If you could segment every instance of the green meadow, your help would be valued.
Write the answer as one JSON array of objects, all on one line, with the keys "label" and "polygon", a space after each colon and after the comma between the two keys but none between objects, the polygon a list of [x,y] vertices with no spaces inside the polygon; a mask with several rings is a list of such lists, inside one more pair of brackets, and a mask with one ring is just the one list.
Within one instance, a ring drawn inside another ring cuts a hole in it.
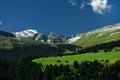
[{"label": "green meadow", "polygon": [[73,64],[74,61],[79,61],[77,62],[86,61],[95,61],[93,60],[104,61],[109,60],[110,63],[114,63],[116,60],[120,60],[120,52],[118,51],[111,51],[113,52],[109,52],[105,53],[105,52],[91,53],[82,54],[74,55],[65,56],[59,57],[61,56],[56,57],[52,57],[42,58],[34,59],[33,62],[40,63],[44,64],[43,65],[58,64]]}]

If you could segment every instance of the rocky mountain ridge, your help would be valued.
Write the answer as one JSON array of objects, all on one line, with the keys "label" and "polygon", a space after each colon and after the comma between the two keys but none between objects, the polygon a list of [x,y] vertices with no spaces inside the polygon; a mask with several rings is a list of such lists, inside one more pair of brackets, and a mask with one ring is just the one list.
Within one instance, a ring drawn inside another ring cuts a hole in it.
[{"label": "rocky mountain ridge", "polygon": [[16,37],[20,39],[21,38],[27,38],[37,41],[45,42],[50,43],[58,43],[65,42],[72,37],[70,36],[62,36],[57,34],[53,32],[52,32],[48,35],[41,33],[36,30],[31,29],[27,29],[29,30],[26,30],[18,32],[13,32],[13,33]]}]

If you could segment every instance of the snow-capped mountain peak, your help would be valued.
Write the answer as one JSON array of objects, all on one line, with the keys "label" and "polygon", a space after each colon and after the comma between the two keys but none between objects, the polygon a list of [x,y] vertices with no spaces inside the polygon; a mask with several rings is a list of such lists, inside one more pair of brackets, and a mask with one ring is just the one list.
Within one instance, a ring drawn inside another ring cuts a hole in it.
[{"label": "snow-capped mountain peak", "polygon": [[39,32],[37,30],[29,29],[27,30],[22,31],[25,32],[29,32],[30,34],[30,32],[35,34]]},{"label": "snow-capped mountain peak", "polygon": [[29,29],[27,30],[26,30],[19,32],[14,32],[13,34],[17,35],[15,36],[18,37],[32,37],[36,35],[36,34],[40,34],[39,33],[37,30]]}]

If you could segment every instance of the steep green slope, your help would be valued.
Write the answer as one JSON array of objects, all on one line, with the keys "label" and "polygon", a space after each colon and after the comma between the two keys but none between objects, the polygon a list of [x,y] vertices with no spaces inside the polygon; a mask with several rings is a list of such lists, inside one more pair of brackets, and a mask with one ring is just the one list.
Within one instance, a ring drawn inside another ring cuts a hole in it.
[{"label": "steep green slope", "polygon": [[120,24],[116,24],[114,25],[108,26],[98,29],[85,33],[77,35],[77,37],[78,37],[80,38],[76,41],[72,43],[78,45],[79,45],[83,47],[85,47],[94,46],[94,45],[108,42],[113,41],[120,40]]}]

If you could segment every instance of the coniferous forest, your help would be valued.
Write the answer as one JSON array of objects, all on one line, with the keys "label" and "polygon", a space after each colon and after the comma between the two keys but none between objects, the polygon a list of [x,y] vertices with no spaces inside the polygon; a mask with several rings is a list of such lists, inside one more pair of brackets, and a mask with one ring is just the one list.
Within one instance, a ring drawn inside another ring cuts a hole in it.
[{"label": "coniferous forest", "polygon": [[80,63],[76,61],[74,61],[73,65],[62,65],[64,64],[58,65],[45,65],[33,63],[28,59],[23,59],[25,60],[11,62],[9,61],[0,61],[0,80],[120,80],[120,61],[117,61],[113,64],[109,64],[108,60],[103,63],[96,60],[92,62],[88,61],[85,61]]}]

